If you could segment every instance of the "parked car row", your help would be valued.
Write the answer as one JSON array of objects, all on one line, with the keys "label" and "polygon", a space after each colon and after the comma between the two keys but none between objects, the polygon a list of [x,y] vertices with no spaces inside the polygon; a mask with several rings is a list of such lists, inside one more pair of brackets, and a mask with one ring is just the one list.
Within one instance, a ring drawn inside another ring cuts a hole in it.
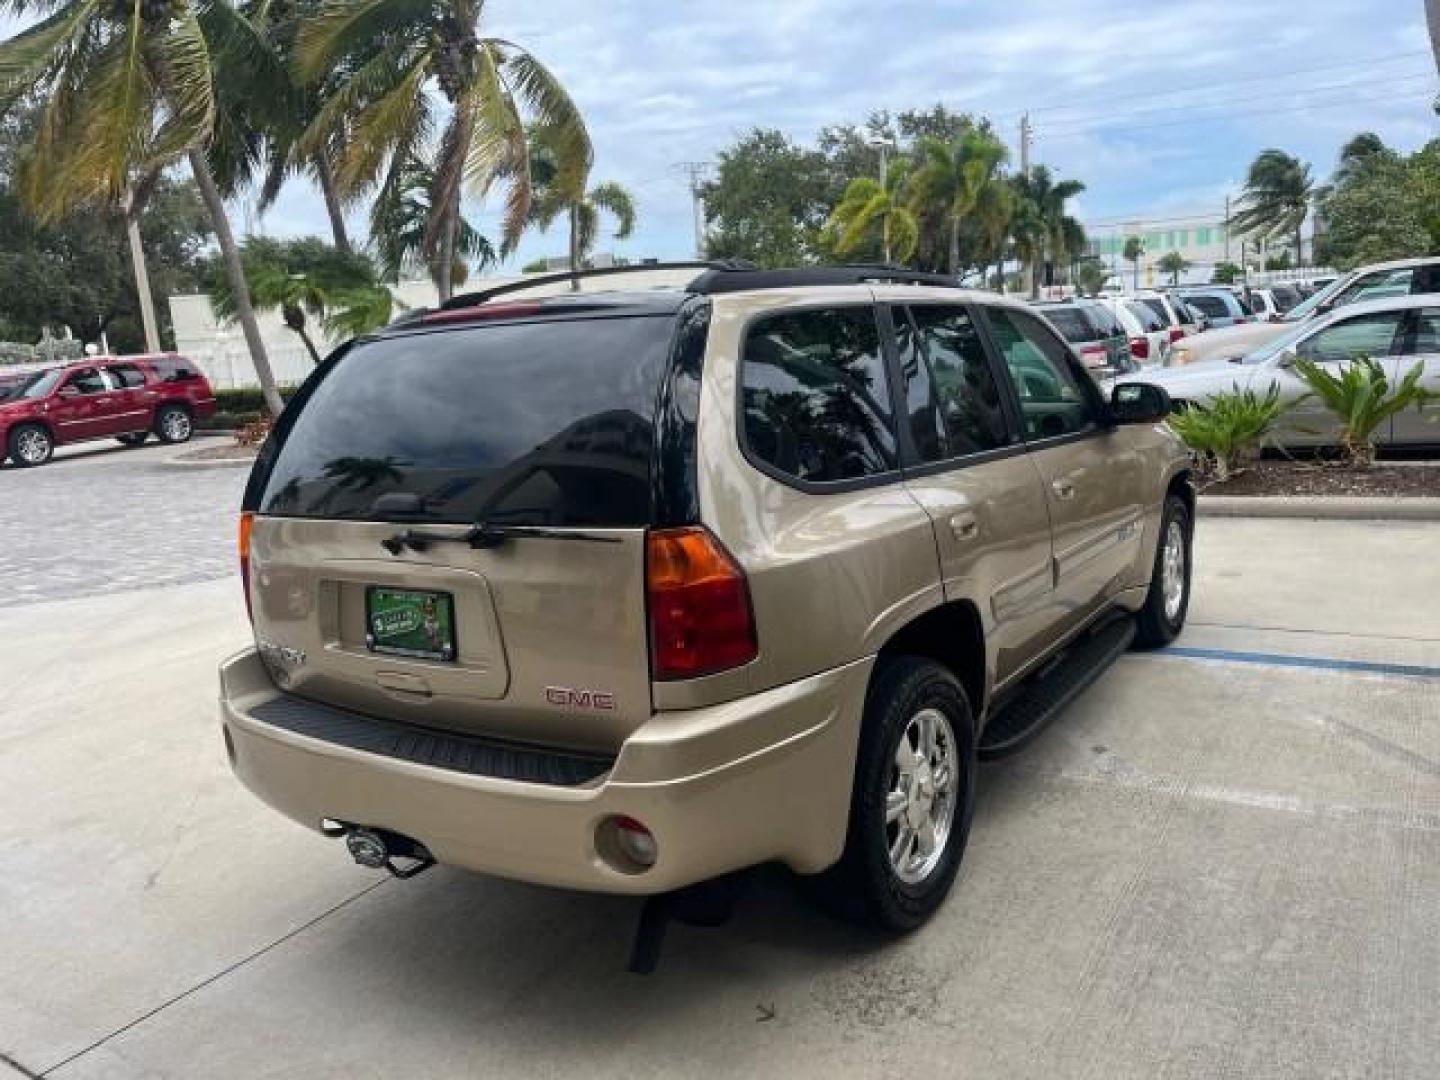
[{"label": "parked car row", "polygon": [[[1431,280],[1429,292],[1339,302],[1358,282],[1388,271],[1366,269],[1353,277],[1317,309],[1285,322],[1243,328],[1273,330],[1269,340],[1250,344],[1242,356],[1211,355],[1205,360],[1144,374],[1144,381],[1165,388],[1177,408],[1202,405],[1221,395],[1249,389],[1264,395],[1273,383],[1290,409],[1273,438],[1278,445],[1304,448],[1336,445],[1339,441],[1339,421],[1294,370],[1297,359],[1306,359],[1335,374],[1364,357],[1380,363],[1393,386],[1418,364],[1422,370],[1420,386],[1433,395],[1418,407],[1397,413],[1376,432],[1378,445],[1440,445],[1440,281]],[[1440,269],[1440,258],[1415,264],[1411,284]]]},{"label": "parked car row", "polygon": [[[1216,359],[1222,360],[1237,359],[1286,333],[1293,327],[1347,305],[1366,300],[1440,292],[1440,257],[1431,256],[1360,267],[1338,278],[1329,285],[1284,311],[1277,320],[1233,323],[1189,339],[1171,351],[1171,363],[1176,366]],[[1182,293],[1187,304],[1196,305],[1189,289]],[[1207,290],[1207,296],[1224,290]]]},{"label": "parked car row", "polygon": [[32,371],[0,387],[0,463],[7,457],[20,467],[34,467],[50,461],[56,446],[112,437],[129,446],[140,446],[152,433],[164,443],[181,443],[192,437],[195,421],[213,416],[217,405],[209,382],[196,365],[175,353],[126,357],[94,357]]}]

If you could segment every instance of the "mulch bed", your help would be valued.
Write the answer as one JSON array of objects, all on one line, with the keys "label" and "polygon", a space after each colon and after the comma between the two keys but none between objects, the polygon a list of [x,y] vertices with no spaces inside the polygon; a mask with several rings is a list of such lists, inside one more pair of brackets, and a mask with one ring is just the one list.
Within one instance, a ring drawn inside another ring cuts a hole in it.
[{"label": "mulch bed", "polygon": [[253,459],[258,453],[258,446],[244,447],[229,442],[222,445],[209,446],[189,451],[179,455],[177,460],[186,461],[246,460]]},{"label": "mulch bed", "polygon": [[1231,496],[1306,496],[1440,497],[1440,464],[1395,465],[1377,464],[1365,469],[1357,469],[1335,464],[1321,464],[1314,462],[1263,461],[1223,483],[1212,483],[1204,486],[1203,494]]}]

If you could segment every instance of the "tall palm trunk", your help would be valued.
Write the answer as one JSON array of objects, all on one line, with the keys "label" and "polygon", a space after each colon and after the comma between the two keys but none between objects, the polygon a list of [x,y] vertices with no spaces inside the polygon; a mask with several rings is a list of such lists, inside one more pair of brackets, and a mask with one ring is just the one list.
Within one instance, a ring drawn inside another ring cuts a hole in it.
[{"label": "tall palm trunk", "polygon": [[[580,226],[579,203],[572,203],[568,210],[569,230],[569,267],[572,273],[577,275],[581,268],[580,233]],[[578,292],[580,288],[578,275],[571,278],[571,290]]]},{"label": "tall palm trunk", "polygon": [[278,391],[263,340],[260,333],[241,259],[223,202],[203,150],[198,147],[190,147],[188,155],[193,174],[214,228],[234,297],[237,318],[241,325],[266,405],[277,418],[285,406]]},{"label": "tall palm trunk", "polygon": [[314,160],[314,170],[323,195],[336,249],[347,255],[353,251],[345,225],[343,211],[335,189],[333,175],[329,162],[324,153],[318,153]]},{"label": "tall palm trunk", "polygon": [[442,304],[453,297],[453,272],[456,253],[456,245],[459,217],[459,192],[457,188],[446,209],[441,232],[435,277],[439,299]]},{"label": "tall palm trunk", "polygon": [[959,242],[961,220],[959,214],[952,214],[950,222],[948,254],[948,274],[953,275],[958,275],[959,269],[960,247]]},{"label": "tall palm trunk", "polygon": [[1303,265],[1302,234],[1302,225],[1297,225],[1294,233],[1295,255],[1295,264],[1297,268]]},{"label": "tall palm trunk", "polygon": [[137,216],[127,199],[124,215],[128,243],[142,321],[147,352],[158,353],[161,348],[154,305]]}]

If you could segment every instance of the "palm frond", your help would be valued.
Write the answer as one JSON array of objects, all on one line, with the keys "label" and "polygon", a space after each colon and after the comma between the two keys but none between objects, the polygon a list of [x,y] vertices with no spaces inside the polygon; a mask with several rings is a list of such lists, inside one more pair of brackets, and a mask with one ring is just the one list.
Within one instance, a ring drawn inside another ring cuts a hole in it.
[{"label": "palm frond", "polygon": [[58,11],[48,18],[0,44],[0,111],[8,110],[19,98],[47,80],[57,67],[63,64],[70,47],[76,37],[83,32],[96,7],[95,0],[82,0]]},{"label": "palm frond", "polygon": [[533,189],[523,115],[502,69],[505,54],[494,42],[482,42],[477,59],[476,80],[466,100],[474,119],[473,135],[466,158],[466,179],[482,197],[498,182],[505,187],[505,208],[502,218],[502,255],[513,253],[530,215],[533,197]]},{"label": "palm frond", "polygon": [[211,56],[203,29],[194,7],[187,4],[160,41],[160,61],[165,71],[166,85],[165,101],[170,114],[147,153],[146,167],[167,165],[191,146],[200,142],[209,134],[215,117],[215,99],[211,68]]},{"label": "palm frond", "polygon": [[489,39],[503,62],[503,76],[523,109],[544,133],[545,141],[553,152],[557,174],[554,183],[560,189],[581,192],[593,164],[593,146],[585,123],[579,109],[557,78],[530,52],[512,42],[502,39]]},{"label": "palm frond", "polygon": [[598,185],[590,191],[586,201],[598,209],[606,211],[615,217],[617,226],[613,236],[618,240],[627,239],[633,232],[637,219],[637,206],[633,195],[619,183],[607,182]]},{"label": "palm frond", "polygon": [[391,35],[386,31],[423,31],[429,22],[424,16],[425,6],[410,0],[321,0],[318,11],[308,13],[302,21],[295,41],[294,68],[297,79],[301,84],[320,81],[341,57],[361,43],[387,40]]},{"label": "palm frond", "polygon": [[[430,53],[426,50],[411,57],[407,66],[398,72],[398,78],[387,89],[358,112],[350,122],[347,138],[334,163],[336,189],[343,197],[351,197],[371,184],[388,157],[406,153],[424,137],[430,127],[430,107],[424,91]],[[304,151],[312,153],[323,147],[323,141],[311,141],[308,137],[299,144]],[[330,130],[321,128],[324,109],[311,130],[318,133]]]}]

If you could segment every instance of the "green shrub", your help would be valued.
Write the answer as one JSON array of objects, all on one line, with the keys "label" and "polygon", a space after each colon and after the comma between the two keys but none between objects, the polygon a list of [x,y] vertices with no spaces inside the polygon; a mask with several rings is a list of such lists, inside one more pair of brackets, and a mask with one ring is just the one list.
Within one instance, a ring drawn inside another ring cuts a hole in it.
[{"label": "green shrub", "polygon": [[[216,389],[215,394],[218,411],[222,413],[239,414],[258,414],[266,410],[264,398],[260,388],[245,388],[243,389]],[[279,392],[286,401],[295,394],[297,387],[281,387]]]},{"label": "green shrub", "polygon": [[1289,406],[1281,402],[1278,384],[1272,383],[1264,395],[1234,387],[1234,393],[1214,396],[1208,404],[1195,404],[1168,417],[1168,425],[1195,455],[1202,473],[1223,482],[1256,460],[1279,419]]},{"label": "green shrub", "polygon": [[1426,401],[1435,396],[1419,385],[1424,365],[1417,362],[1392,390],[1382,364],[1369,357],[1360,357],[1334,374],[1312,360],[1300,357],[1293,361],[1293,371],[1338,419],[1341,425],[1341,445],[1352,465],[1363,467],[1372,464],[1375,456],[1375,433],[1382,424],[1407,407],[1422,408]]}]

